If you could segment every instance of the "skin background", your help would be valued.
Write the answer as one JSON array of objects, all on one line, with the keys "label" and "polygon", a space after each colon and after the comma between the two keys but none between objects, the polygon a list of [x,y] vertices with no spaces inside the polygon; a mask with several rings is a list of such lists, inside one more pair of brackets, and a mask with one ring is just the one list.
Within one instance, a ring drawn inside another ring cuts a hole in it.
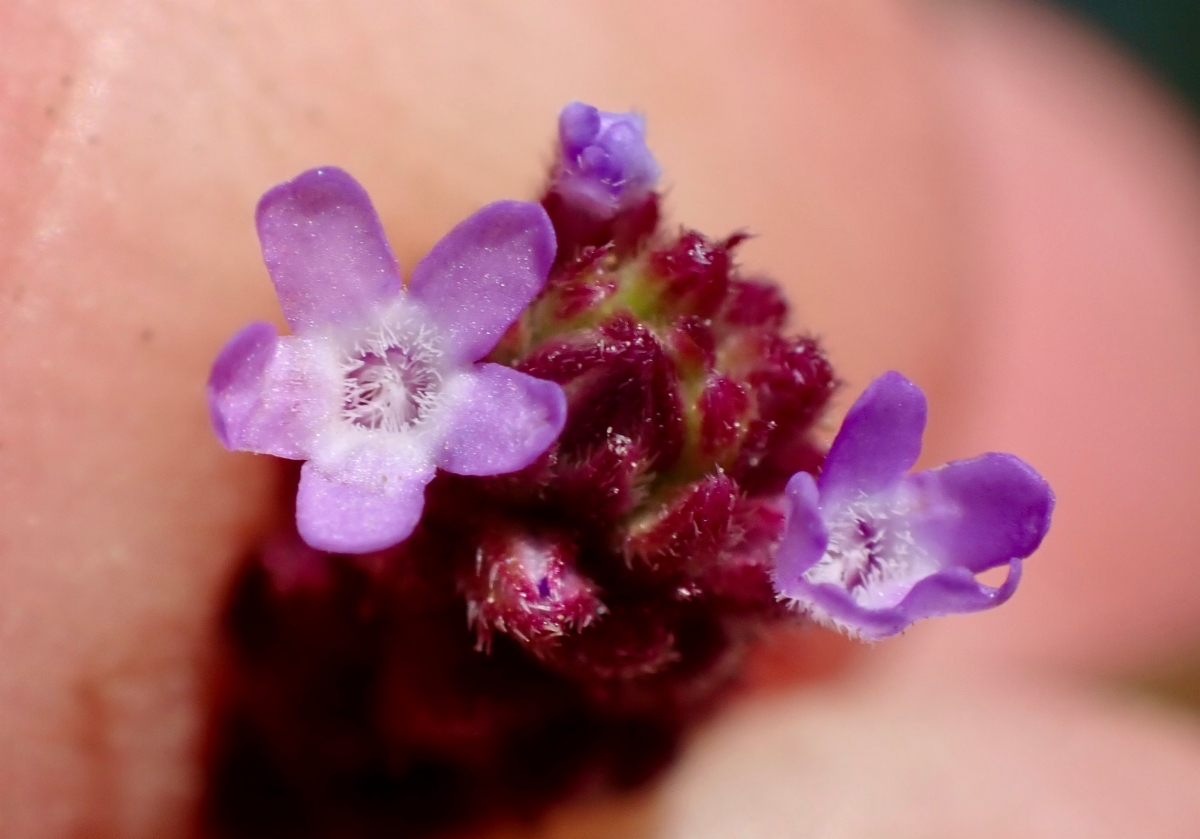
[{"label": "skin background", "polygon": [[460,2],[10,0],[0,6],[0,497],[0,835],[15,837],[163,837],[188,833],[213,613],[232,565],[269,526],[279,473],[268,459],[223,452],[209,431],[202,390],[211,358],[235,328],[256,317],[282,322],[253,236],[252,209],[262,191],[312,165],[341,164],[368,187],[404,268],[463,216],[495,198],[533,196],[551,154],[554,116],[569,99],[647,112],[673,218],[717,236],[742,226],[758,234],[741,255],[746,268],[780,279],[795,302],[794,323],[822,334],[846,383],[841,408],[877,373],[898,368],[927,388],[932,408],[925,465],[990,450],[1012,450],[1039,467],[1059,493],[1055,525],[1013,602],[998,612],[917,626],[900,639],[859,653],[841,678],[809,689],[774,689],[717,722],[658,792],[631,802],[576,807],[543,828],[552,836],[1180,836],[1200,817],[1200,734],[1194,721],[1098,687],[1098,679],[1147,669],[1200,646],[1197,550],[1190,526],[1200,491],[1200,143],[1174,104],[1103,44],[1033,6],[872,0],[713,3]]}]

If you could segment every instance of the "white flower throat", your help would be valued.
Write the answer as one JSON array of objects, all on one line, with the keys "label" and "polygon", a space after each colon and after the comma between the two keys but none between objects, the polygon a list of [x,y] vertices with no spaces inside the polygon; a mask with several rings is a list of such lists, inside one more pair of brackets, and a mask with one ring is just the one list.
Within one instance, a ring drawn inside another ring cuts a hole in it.
[{"label": "white flower throat", "polygon": [[914,538],[908,516],[915,509],[912,501],[903,491],[879,496],[865,496],[848,505],[826,522],[829,538],[825,555],[804,573],[804,577],[812,584],[828,583],[845,589],[860,607],[882,608],[894,605],[904,597],[915,582],[937,570],[936,563]]},{"label": "white flower throat", "polygon": [[411,329],[397,329],[384,325],[358,341],[342,362],[342,417],[359,428],[395,433],[416,424],[429,413],[438,400],[442,383],[440,364],[442,352],[437,348],[433,331],[424,325]]}]

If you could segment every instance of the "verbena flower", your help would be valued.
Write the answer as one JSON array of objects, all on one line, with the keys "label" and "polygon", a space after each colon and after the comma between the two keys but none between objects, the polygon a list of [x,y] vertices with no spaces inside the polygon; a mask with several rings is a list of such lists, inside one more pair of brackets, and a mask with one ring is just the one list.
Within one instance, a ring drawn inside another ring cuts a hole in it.
[{"label": "verbena flower", "polygon": [[[215,423],[228,446],[304,458],[297,519],[308,543],[338,553],[400,543],[351,558],[311,550],[290,530],[267,543],[236,579],[224,622],[230,652],[211,770],[210,814],[240,836],[266,823],[358,827],[371,835],[424,835],[502,810],[527,816],[576,791],[631,787],[665,767],[686,732],[735,688],[746,655],[764,631],[799,617],[786,603],[865,638],[882,638],[920,617],[997,605],[1012,593],[1024,558],[1044,536],[1053,499],[1044,482],[1018,459],[997,454],[906,477],[919,451],[926,406],[920,390],[895,373],[878,380],[851,412],[827,459],[817,428],[839,380],[817,339],[785,330],[789,307],[778,285],[739,269],[740,232],[715,239],[659,221],[658,165],[645,147],[642,119],[574,103],[559,118],[561,148],[538,205],[494,204],[456,229],[419,264],[405,292],[365,194],[337,170],[308,173],[265,197],[259,218],[267,259],[295,336],[280,339],[267,324],[251,325],[218,358],[211,385]],[[1013,570],[999,590],[978,584],[975,573],[1006,562]]]},{"label": "verbena flower", "polygon": [[659,176],[659,168],[645,141],[645,118],[639,114],[606,112],[580,102],[574,102],[564,107],[559,118],[559,159],[553,186],[569,203],[588,210],[596,216],[607,218],[642,201],[653,191]]},{"label": "verbena flower", "polygon": [[[1000,605],[1012,595],[1021,576],[1021,561],[1039,546],[1048,528],[1055,497],[1047,484],[1030,466],[1012,455],[992,453],[906,476],[919,455],[928,406],[920,387],[892,371],[875,380],[850,409],[816,480],[808,473],[797,473],[786,486],[789,514],[786,534],[775,558],[773,580],[778,592],[812,617],[869,640],[897,634],[914,621],[935,616],[976,611]],[[1008,576],[998,588],[984,585],[974,575],[1007,564]]]},{"label": "verbena flower", "polygon": [[519,470],[533,461],[556,439],[565,421],[565,398],[560,386],[497,364],[478,364],[543,286],[555,254],[555,233],[546,214],[538,204],[510,201],[492,203],[457,226],[416,265],[406,288],[373,206],[363,188],[339,168],[313,169],[265,194],[258,207],[257,224],[265,260],[292,334],[281,338],[270,323],[252,323],[234,336],[215,360],[208,387],[210,409],[216,433],[226,447],[304,461],[295,509],[299,533],[309,545],[322,550],[352,553],[374,551],[406,539],[422,515],[425,488],[438,468],[461,475],[492,475]]}]

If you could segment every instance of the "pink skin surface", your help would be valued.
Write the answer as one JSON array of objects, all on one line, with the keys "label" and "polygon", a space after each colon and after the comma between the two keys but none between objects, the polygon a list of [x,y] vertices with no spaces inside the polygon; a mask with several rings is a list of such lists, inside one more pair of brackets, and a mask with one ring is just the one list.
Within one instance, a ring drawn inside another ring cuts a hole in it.
[{"label": "pink skin surface", "polygon": [[923,466],[992,449],[1015,451],[1045,474],[1059,495],[1055,526],[1011,604],[994,613],[931,622],[865,654],[858,678],[749,705],[716,724],[655,796],[627,805],[567,811],[544,828],[553,836],[1179,836],[1200,816],[1200,739],[1191,723],[1056,685],[1056,677],[1127,671],[1175,653],[1200,636],[1192,514],[1200,488],[1200,234],[1200,166],[1195,129],[1121,59],[1054,19],[1020,6],[929,7],[912,2],[609,3],[240,3],[21,0],[0,5],[0,401],[0,835],[14,837],[186,835],[198,785],[197,755],[214,610],[232,565],[270,526],[279,473],[267,458],[224,453],[209,430],[202,392],[210,360],[237,326],[262,317],[283,324],[253,236],[252,209],[262,191],[312,165],[338,163],[369,189],[402,263],[409,266],[455,223],[492,199],[533,196],[548,160],[558,107],[574,98],[649,114],[651,144],[666,173],[669,214],[716,236],[743,226],[757,233],[742,261],[787,283],[800,322],[822,333],[848,386],[841,405],[883,369],[901,369],[929,392],[931,420]]}]

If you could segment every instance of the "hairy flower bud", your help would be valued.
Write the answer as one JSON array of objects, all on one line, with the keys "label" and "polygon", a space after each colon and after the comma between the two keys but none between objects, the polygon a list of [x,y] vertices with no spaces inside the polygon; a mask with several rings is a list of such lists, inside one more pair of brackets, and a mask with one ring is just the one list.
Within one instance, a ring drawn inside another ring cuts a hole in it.
[{"label": "hairy flower bud", "polygon": [[645,606],[621,606],[593,627],[568,638],[546,655],[549,664],[581,680],[588,688],[595,688],[598,683],[632,680],[660,673],[680,659],[675,636],[663,615]]},{"label": "hairy flower bud", "polygon": [[725,474],[716,474],[685,487],[675,498],[631,523],[625,536],[624,551],[631,560],[659,574],[692,578],[698,577],[703,569],[719,561],[729,542],[729,532],[738,498],[737,486]]},{"label": "hairy flower bud", "polygon": [[756,327],[768,330],[780,330],[787,321],[788,306],[779,286],[772,282],[740,279],[734,279],[729,283],[728,292],[720,311],[715,319],[719,329],[725,334],[740,328]]},{"label": "hairy flower bud", "polygon": [[676,368],[653,331],[624,312],[576,339],[555,342],[537,351],[518,366],[526,373],[558,383],[567,392],[568,421],[557,443],[562,452],[574,453],[590,451],[616,434],[640,444],[659,468],[669,468],[679,456],[683,435],[683,419]]},{"label": "hairy flower bud", "polygon": [[665,303],[669,308],[702,318],[711,318],[724,303],[729,287],[732,249],[746,237],[735,234],[723,242],[714,243],[695,231],[687,231],[669,247],[653,252],[649,259],[650,270],[658,276],[663,284],[662,292]]},{"label": "hairy flower bud", "polygon": [[700,416],[700,452],[704,455],[722,461],[732,454],[746,431],[751,402],[747,387],[725,376],[713,376],[705,384],[705,388],[697,402],[697,410]]},{"label": "hairy flower bud", "polygon": [[578,571],[575,560],[575,546],[571,540],[551,531],[532,533],[501,522],[496,522],[480,534],[472,565],[459,574],[459,587],[466,600],[468,621],[476,631],[478,648],[489,649],[493,632],[505,632],[536,653],[547,648],[566,632],[587,627],[605,612],[595,585]]},{"label": "hairy flower bud", "polygon": [[605,533],[644,502],[651,462],[647,449],[640,443],[620,434],[613,434],[591,449],[568,456],[556,464],[555,495],[560,508],[570,513],[582,527],[592,530],[598,525]]}]

